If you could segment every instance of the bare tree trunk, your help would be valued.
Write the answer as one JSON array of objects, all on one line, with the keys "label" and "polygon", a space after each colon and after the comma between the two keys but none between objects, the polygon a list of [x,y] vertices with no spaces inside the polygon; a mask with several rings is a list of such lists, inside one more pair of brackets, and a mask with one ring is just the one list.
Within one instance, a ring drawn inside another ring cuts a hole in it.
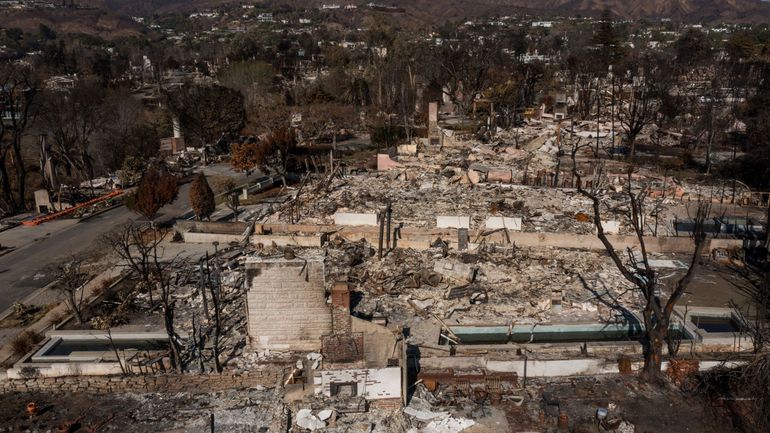
[{"label": "bare tree trunk", "polygon": [[18,199],[17,206],[20,211],[26,209],[26,202],[25,198],[26,192],[26,180],[27,174],[26,169],[21,152],[21,137],[14,137],[14,140],[18,140],[18,142],[14,143],[13,154],[14,167],[16,174],[17,189]]},{"label": "bare tree trunk", "polygon": [[6,154],[3,154],[0,158],[0,180],[2,183],[3,196],[5,201],[11,206],[13,211],[17,210],[17,206],[15,201],[13,197],[12,187],[9,174],[6,165]]},{"label": "bare tree trunk", "polygon": [[577,181],[577,188],[579,193],[592,201],[594,223],[598,237],[604,246],[610,258],[626,280],[634,285],[646,301],[643,314],[645,328],[641,340],[644,352],[644,365],[641,376],[651,381],[659,382],[662,364],[663,344],[669,339],[669,326],[674,307],[683,295],[693,278],[695,270],[698,266],[705,241],[705,235],[703,225],[711,210],[707,203],[699,203],[693,231],[694,248],[689,266],[685,274],[676,282],[666,303],[662,306],[659,298],[656,293],[658,278],[655,270],[650,266],[644,238],[644,193],[635,194],[631,186],[632,170],[628,171],[628,189],[626,193],[629,200],[630,209],[628,217],[638,241],[641,259],[637,260],[632,257],[631,264],[625,264],[615,249],[603,229],[601,217],[601,171],[596,175],[590,192],[584,188],[580,173],[577,168],[576,155],[580,146],[576,144],[572,151],[573,175]]},{"label": "bare tree trunk", "polygon": [[642,341],[644,352],[644,362],[641,375],[644,379],[650,382],[659,382],[662,368],[663,339],[658,331],[647,332]]},{"label": "bare tree trunk", "polygon": [[222,366],[220,362],[220,346],[221,326],[221,301],[219,291],[220,288],[215,289],[214,284],[210,285],[212,301],[214,309],[214,331],[212,348],[213,352],[213,357],[215,368],[218,373],[222,373]]},{"label": "bare tree trunk", "polygon": [[599,159],[600,141],[600,127],[601,105],[601,97],[600,84],[600,80],[597,76],[597,85],[596,89],[597,99],[597,112],[596,123],[597,121],[596,130],[597,135],[596,138],[595,159]]},{"label": "bare tree trunk", "polygon": [[[153,267],[153,273],[155,277],[161,293],[161,299],[164,318],[164,326],[168,336],[171,355],[171,366],[180,373],[183,369],[180,351],[181,351],[174,327],[175,309],[174,301],[171,295],[171,282],[167,273],[166,267],[162,265],[158,254],[157,243],[154,242],[152,251]],[[154,238],[157,239],[157,229],[153,228],[155,233]]]},{"label": "bare tree trunk", "polygon": [[[206,255],[206,283],[209,289],[211,298],[214,316],[214,330],[212,348],[215,369],[218,373],[222,373],[222,367],[220,363],[220,347],[219,347],[221,332],[221,289],[218,265],[215,269],[216,275],[216,283],[212,279],[209,265],[208,252]],[[213,258],[216,260],[216,254]]]},{"label": "bare tree trunk", "polygon": [[164,298],[163,310],[164,312],[164,326],[168,336],[169,342],[169,347],[171,354],[171,367],[181,373],[182,369],[179,344],[176,339],[176,335],[174,329],[174,317],[173,306]]},{"label": "bare tree trunk", "polygon": [[85,322],[83,316],[81,307],[79,303],[76,298],[77,291],[69,291],[67,294],[67,302],[69,306],[76,318],[79,324],[84,324]]},{"label": "bare tree trunk", "polygon": [[712,165],[711,156],[714,140],[714,134],[713,130],[708,131],[708,136],[707,145],[705,159],[705,173],[710,175],[711,165]]}]

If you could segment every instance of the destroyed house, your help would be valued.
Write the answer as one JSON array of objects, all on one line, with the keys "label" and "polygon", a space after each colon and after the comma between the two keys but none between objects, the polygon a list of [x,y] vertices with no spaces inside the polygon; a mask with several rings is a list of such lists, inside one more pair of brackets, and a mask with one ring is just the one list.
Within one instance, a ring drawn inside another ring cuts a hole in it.
[{"label": "destroyed house", "polygon": [[[328,297],[325,289],[324,264],[320,257],[300,258],[251,258],[246,261],[248,291],[247,300],[249,341],[255,350],[278,350],[301,352],[321,352],[321,363],[308,363],[303,380],[312,380],[314,392],[325,397],[352,400],[363,400],[378,407],[400,407],[404,394],[403,345],[388,328],[351,315],[351,293],[349,285],[344,282],[333,283]],[[311,353],[307,359],[315,359]]]}]

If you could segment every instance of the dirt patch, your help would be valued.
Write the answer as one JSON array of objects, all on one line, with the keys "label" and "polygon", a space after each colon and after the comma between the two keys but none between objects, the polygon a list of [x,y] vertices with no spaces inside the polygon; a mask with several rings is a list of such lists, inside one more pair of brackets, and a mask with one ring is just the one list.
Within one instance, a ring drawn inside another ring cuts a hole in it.
[{"label": "dirt patch", "polygon": [[[512,406],[507,408],[506,413],[509,424],[513,426],[522,426],[521,430],[541,431],[545,427],[556,427],[559,418],[553,412],[566,414],[572,431],[595,431],[597,420],[596,415],[599,408],[608,409],[607,420],[622,420],[633,424],[637,433],[655,433],[659,432],[674,433],[731,433],[735,431],[728,420],[717,416],[703,400],[685,395],[674,387],[657,387],[642,383],[636,377],[614,376],[592,378],[579,378],[536,385],[538,392],[521,407]],[[542,397],[544,392],[551,403],[551,408],[547,408]]]},{"label": "dirt patch", "polygon": [[28,326],[36,322],[46,315],[49,311],[58,305],[58,303],[50,303],[42,306],[17,303],[13,305],[14,312],[0,322],[0,328],[20,328]]},{"label": "dirt patch", "polygon": [[[214,415],[217,433],[228,433],[262,431],[274,422],[274,415],[282,413],[270,390],[249,390],[238,392],[227,392],[199,395],[175,394],[117,394],[96,396],[84,393],[55,395],[39,393],[17,393],[0,395],[0,431],[57,431],[58,426],[67,422],[75,423],[72,432],[86,432],[90,431],[107,432],[136,433],[174,431],[208,431],[210,416]],[[27,413],[27,405],[32,402],[39,408],[37,414],[31,417]]]}]

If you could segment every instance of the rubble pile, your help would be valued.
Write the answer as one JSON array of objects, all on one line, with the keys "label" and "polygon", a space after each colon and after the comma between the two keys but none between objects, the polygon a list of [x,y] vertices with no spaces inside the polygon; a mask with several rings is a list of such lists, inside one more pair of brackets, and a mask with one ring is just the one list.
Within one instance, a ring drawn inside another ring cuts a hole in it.
[{"label": "rubble pile", "polygon": [[184,396],[184,402],[180,401],[183,397],[158,398],[153,395],[129,394],[128,396],[141,404],[142,410],[133,412],[133,421],[138,426],[165,426],[168,430],[179,429],[186,431],[203,431],[209,429],[212,414],[217,432],[230,433],[249,431],[287,431],[289,411],[280,398],[276,398],[276,391],[263,389],[251,389],[239,391],[230,391],[212,394],[198,394]]},{"label": "rubble pile", "polygon": [[[599,253],[556,249],[502,248],[485,247],[475,252],[455,252],[438,247],[423,251],[408,249],[395,249],[378,261],[373,248],[363,242],[346,243],[337,238],[326,251],[326,265],[327,281],[346,280],[355,285],[360,296],[353,312],[364,317],[385,316],[390,322],[401,323],[421,314],[453,319],[453,312],[462,311],[461,320],[465,323],[506,323],[514,316],[519,323],[534,323],[546,321],[555,314],[562,320],[610,320],[615,313],[599,299],[607,296],[634,307],[639,300],[634,291],[628,291],[629,284],[620,274],[610,259]],[[561,291],[563,312],[551,311],[553,289]]]},{"label": "rubble pile", "polygon": [[[434,228],[437,215],[470,215],[472,228],[482,227],[489,216],[521,217],[523,232],[559,232],[590,235],[594,229],[591,220],[581,220],[578,215],[591,213],[591,202],[574,188],[531,187],[518,184],[523,180],[545,179],[548,183],[555,180],[542,173],[558,170],[559,151],[551,137],[535,138],[536,149],[482,145],[461,149],[446,148],[440,155],[400,156],[398,169],[330,178],[326,177],[315,182],[317,187],[304,186],[290,191],[291,202],[297,206],[275,206],[271,215],[261,219],[263,223],[333,224],[335,212],[378,213],[391,202],[394,222],[412,228]],[[649,224],[659,221],[658,233],[667,235],[675,233],[667,223],[676,215],[686,214],[682,200],[685,195],[696,193],[673,178],[660,176],[655,173],[643,171],[634,175],[634,183],[651,191],[645,205]],[[632,234],[632,228],[627,223],[627,195],[623,188],[627,180],[621,166],[605,174],[606,188],[602,189],[603,220],[620,220],[620,234]],[[571,161],[561,161],[561,180],[571,179]],[[327,188],[319,192],[321,185]]]},{"label": "rubble pile", "polygon": [[[247,345],[246,317],[244,313],[245,297],[245,275],[238,260],[244,253],[243,247],[230,247],[207,259],[203,258],[197,263],[179,262],[171,277],[173,286],[173,298],[175,302],[175,325],[177,330],[187,333],[185,350],[190,360],[186,367],[193,372],[203,369],[210,371],[214,370],[212,343],[211,336],[214,331],[214,306],[211,290],[215,290],[220,300],[221,316],[223,334],[219,336],[220,357],[226,363],[230,360],[239,360]],[[237,371],[246,371],[243,363],[233,362]]]},{"label": "rubble pile", "polygon": [[[310,401],[305,401],[296,405],[292,412],[295,426],[302,431],[319,431],[327,433],[405,433],[410,431],[410,423],[408,418],[400,411],[379,410],[375,409],[360,413],[341,411],[323,404]],[[315,409],[314,406],[323,407],[323,409]]]}]

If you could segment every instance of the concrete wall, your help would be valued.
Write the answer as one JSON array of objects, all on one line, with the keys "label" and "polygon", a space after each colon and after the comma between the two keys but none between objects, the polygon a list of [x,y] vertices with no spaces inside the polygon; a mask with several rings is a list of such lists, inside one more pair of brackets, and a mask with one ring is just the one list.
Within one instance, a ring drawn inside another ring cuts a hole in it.
[{"label": "concrete wall", "polygon": [[377,214],[373,213],[350,213],[338,212],[334,214],[334,221],[335,225],[358,226],[378,226]]},{"label": "concrete wall", "polygon": [[245,222],[228,222],[206,221],[198,221],[178,220],[175,224],[175,229],[180,232],[186,232],[190,231],[202,233],[236,234],[243,234],[250,224]]},{"label": "concrete wall", "polygon": [[506,229],[516,231],[521,231],[522,227],[522,219],[515,217],[488,217],[485,223],[485,228],[489,230]]},{"label": "concrete wall", "polygon": [[429,125],[434,126],[438,123],[438,111],[439,105],[437,101],[432,101],[428,103],[428,115]]},{"label": "concrete wall", "polygon": [[397,151],[398,155],[405,155],[412,156],[417,154],[417,148],[418,148],[417,144],[404,144],[402,145],[398,145],[397,147]]},{"label": "concrete wall", "polygon": [[508,169],[509,170],[501,169],[491,169],[487,175],[487,182],[492,183],[512,183],[513,177],[512,170]]},{"label": "concrete wall", "polygon": [[436,224],[437,228],[454,228],[456,229],[463,228],[470,229],[470,216],[436,216]]},{"label": "concrete wall", "polygon": [[606,221],[602,221],[602,227],[605,233],[611,235],[618,235],[620,232],[621,225],[619,221],[611,220]]},{"label": "concrete wall", "polygon": [[210,244],[216,241],[222,244],[228,244],[232,242],[240,242],[244,239],[244,235],[213,233],[186,232],[182,232],[182,237],[184,242],[189,243]]},{"label": "concrete wall", "polygon": [[[504,373],[511,373],[516,372],[520,377],[524,376],[525,362],[526,364],[526,377],[561,377],[591,375],[614,374],[620,373],[617,359],[607,358],[584,358],[540,360],[534,359],[522,360],[487,360],[482,357],[443,357],[439,358],[422,358],[419,365],[424,369],[445,369],[450,368],[458,370],[469,369],[484,369],[491,372]],[[699,370],[705,370],[722,365],[722,361],[716,360],[699,361]],[[634,371],[641,369],[642,362],[639,358],[630,363]],[[669,363],[665,360],[662,365],[664,372],[668,367]]]},{"label": "concrete wall", "polygon": [[326,303],[324,284],[324,266],[321,258],[287,260],[283,259],[263,259],[255,258],[245,263],[249,288],[247,294],[248,320],[248,333],[252,348],[260,349],[309,351],[321,349],[321,336],[331,333],[332,327],[331,312]]},{"label": "concrete wall", "polygon": [[399,355],[392,350],[396,344],[396,337],[387,327],[365,320],[351,316],[352,320],[351,323],[353,332],[359,332],[363,334],[364,342],[364,357],[367,367],[372,368],[382,368],[387,366],[389,358]]},{"label": "concrete wall", "polygon": [[280,235],[276,234],[268,235],[253,235],[250,242],[254,245],[258,245],[269,246],[273,244],[280,246],[292,246],[315,247],[321,247],[326,236],[313,234],[309,235],[291,235],[293,234]]},{"label": "concrete wall", "polygon": [[709,239],[709,251],[713,251],[715,249],[726,249],[741,248],[744,244],[743,240],[737,239]]},{"label": "concrete wall", "polygon": [[390,158],[388,154],[377,154],[377,171],[385,171],[399,168],[400,164]]},{"label": "concrete wall", "polygon": [[327,397],[331,397],[331,385],[337,383],[357,383],[357,395],[362,396],[368,400],[391,399],[400,399],[401,395],[401,371],[400,367],[389,367],[378,369],[364,369],[321,371],[320,376],[316,382],[316,394],[321,394]]},{"label": "concrete wall", "polygon": [[[510,240],[520,246],[531,247],[551,247],[586,250],[604,250],[604,247],[595,235],[581,235],[562,233],[509,232]],[[358,240],[363,238],[372,243],[376,243],[378,239],[378,229],[373,227],[347,227],[335,232],[339,228],[332,225],[303,225],[281,224],[266,224],[263,228],[279,233],[299,232],[306,233],[328,233],[332,232],[349,240]],[[456,245],[457,233],[456,228],[424,229],[405,228],[401,231],[403,239],[398,241],[398,245],[405,248],[428,249],[431,242],[440,237],[444,240]],[[687,236],[677,237],[655,237],[647,236],[645,240],[648,251],[656,253],[690,253],[693,249],[693,240]],[[708,239],[704,251],[710,252],[715,248],[742,248],[743,241],[736,239]],[[639,247],[636,236],[608,235],[616,250],[623,250],[627,247]],[[488,243],[502,243],[506,242],[504,233],[496,233],[485,238]],[[478,231],[472,230],[469,234],[472,240],[478,235]]]},{"label": "concrete wall", "polygon": [[[568,360],[527,360],[527,375],[533,377],[549,377],[572,376],[600,374],[605,374],[613,372],[618,373],[617,362],[609,362],[605,359],[570,359]],[[519,376],[524,376],[524,360],[510,361],[490,361],[486,362],[487,369],[493,372],[516,372]]]},{"label": "concrete wall", "polygon": [[[605,250],[603,245],[596,235],[581,235],[562,233],[542,233],[521,232],[509,234],[511,241],[519,246],[532,247],[552,247],[589,250]],[[648,252],[661,253],[690,253],[694,250],[693,240],[688,237],[645,237],[645,242]],[[629,247],[638,247],[638,241],[635,236],[607,235],[616,250],[621,251]],[[487,242],[504,242],[504,234],[496,234],[487,238]],[[712,240],[708,240],[704,250],[710,252],[713,248]],[[739,246],[743,244],[739,240],[730,240],[732,244]],[[724,240],[718,239],[720,246]]]}]

